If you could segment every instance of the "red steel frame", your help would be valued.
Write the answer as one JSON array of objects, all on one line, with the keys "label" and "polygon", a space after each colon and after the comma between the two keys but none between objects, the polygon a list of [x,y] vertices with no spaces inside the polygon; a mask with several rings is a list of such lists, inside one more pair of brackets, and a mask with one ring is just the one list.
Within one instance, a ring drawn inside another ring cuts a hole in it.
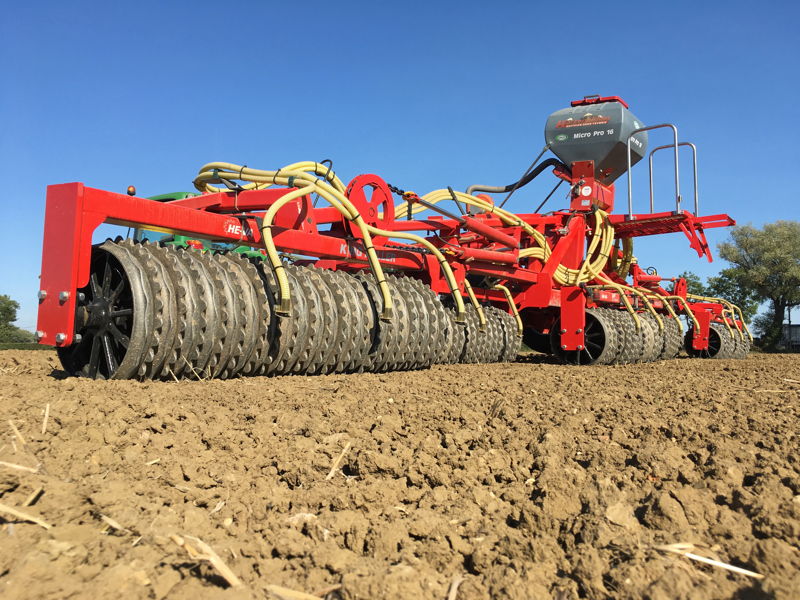
[{"label": "red steel frame", "polygon": [[[367,222],[388,231],[427,232],[428,240],[445,252],[463,295],[465,275],[481,275],[496,279],[511,290],[518,309],[540,309],[561,317],[562,343],[568,351],[582,348],[586,305],[621,302],[617,292],[596,291],[590,296],[582,286],[559,286],[552,278],[558,264],[578,269],[585,258],[590,210],[594,204],[607,211],[613,210],[614,188],[595,181],[593,163],[573,163],[571,174],[557,168],[554,172],[574,187],[570,209],[546,215],[533,214],[517,215],[547,237],[552,253],[546,265],[539,260],[518,257],[519,250],[535,243],[520,227],[509,227],[492,214],[467,215],[464,222],[435,216],[422,220],[394,220],[392,197],[387,185],[376,175],[359,176],[347,187],[351,199]],[[157,202],[69,183],[48,187],[45,222],[38,329],[39,343],[68,347],[74,340],[75,291],[88,284],[93,232],[102,222],[255,247],[263,245],[258,225],[266,210],[289,191],[285,188],[204,194],[171,202]],[[277,213],[272,230],[274,242],[281,251],[317,258],[319,267],[353,270],[369,267],[359,235],[334,207],[315,208],[307,195],[285,204]],[[726,215],[698,217],[684,211],[639,215],[630,220],[626,215],[609,215],[617,237],[634,237],[682,231],[700,256],[711,258],[703,229],[735,225],[735,221]],[[436,293],[450,293],[435,257],[412,244],[399,244],[380,236],[372,238],[382,267],[404,271],[427,282]],[[692,307],[701,326],[694,340],[695,349],[707,349],[709,322],[723,318],[721,305],[705,304]],[[658,277],[649,276],[634,265],[633,272],[636,284],[664,293]],[[480,299],[505,307],[506,295],[495,290],[474,288]],[[381,216],[375,207],[382,202],[383,207]]]}]

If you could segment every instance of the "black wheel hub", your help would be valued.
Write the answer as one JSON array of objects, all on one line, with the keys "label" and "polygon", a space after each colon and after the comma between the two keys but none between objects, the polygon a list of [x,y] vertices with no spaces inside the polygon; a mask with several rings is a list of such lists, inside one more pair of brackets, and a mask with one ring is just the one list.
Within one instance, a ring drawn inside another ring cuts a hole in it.
[{"label": "black wheel hub", "polygon": [[75,318],[75,341],[70,347],[57,349],[63,365],[70,374],[98,379],[109,379],[114,376],[128,349],[133,318],[133,306],[127,274],[120,262],[112,253],[96,248],[92,256],[89,284],[78,291],[78,301]]}]

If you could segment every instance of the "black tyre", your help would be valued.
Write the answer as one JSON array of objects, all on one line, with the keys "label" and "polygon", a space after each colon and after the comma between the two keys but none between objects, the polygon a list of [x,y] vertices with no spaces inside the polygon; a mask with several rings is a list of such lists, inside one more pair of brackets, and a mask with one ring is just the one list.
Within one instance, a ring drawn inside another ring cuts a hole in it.
[{"label": "black tyre", "polygon": [[692,347],[692,343],[694,334],[694,328],[692,325],[688,330],[684,339],[684,344],[686,351],[690,358],[725,359],[733,357],[735,348],[734,341],[731,337],[730,333],[724,325],[717,323],[711,323],[709,330],[708,348],[704,350],[696,350]]},{"label": "black tyre", "polygon": [[78,290],[78,301],[75,333],[81,337],[69,347],[57,348],[57,353],[64,368],[70,375],[99,379],[129,379],[138,375],[144,352],[152,335],[153,323],[152,304],[149,298],[149,284],[144,276],[141,264],[125,249],[110,240],[92,249],[89,282],[87,286]]},{"label": "black tyre", "polygon": [[550,334],[552,350],[557,359],[563,363],[573,365],[610,364],[617,352],[618,344],[616,325],[602,313],[596,310],[586,310],[584,334],[584,348],[572,351],[563,349],[561,342],[561,323],[560,318],[556,320]]}]

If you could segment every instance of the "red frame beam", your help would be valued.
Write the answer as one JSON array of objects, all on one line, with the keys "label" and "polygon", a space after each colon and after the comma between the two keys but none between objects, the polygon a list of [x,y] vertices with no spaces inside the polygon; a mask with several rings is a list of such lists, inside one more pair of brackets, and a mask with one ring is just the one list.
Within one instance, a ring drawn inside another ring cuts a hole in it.
[{"label": "red frame beam", "polygon": [[[291,190],[284,188],[213,193],[167,202],[158,202],[86,187],[81,182],[48,186],[44,237],[39,318],[39,342],[61,346],[72,344],[76,302],[75,291],[88,284],[93,232],[102,223],[144,228],[179,235],[257,247],[263,244],[257,221],[277,201]],[[433,217],[426,220],[396,221],[385,226],[393,231],[426,231],[434,234],[428,239],[446,253],[462,293],[466,273],[491,277],[514,289],[514,300],[520,309],[561,307],[563,342],[569,351],[582,347],[586,296],[579,287],[553,285],[552,276],[559,263],[577,269],[584,258],[587,234],[586,218],[582,213],[563,211],[547,215],[529,214],[518,216],[546,236],[552,255],[543,270],[541,261],[527,258],[519,265],[518,248],[530,247],[534,242],[520,227],[510,227],[491,214],[471,216],[466,227],[457,220]],[[275,246],[283,251],[320,258],[323,264],[350,270],[369,267],[362,242],[353,237],[349,225],[334,207],[314,208],[308,195],[287,203],[276,214],[272,230]],[[686,212],[639,215],[631,220],[622,215],[609,216],[619,238],[683,231],[699,254],[711,257],[702,229],[736,224],[728,215],[696,217]],[[374,238],[379,261],[386,268],[415,272],[439,294],[449,291],[434,256],[421,252],[420,246],[405,244],[380,245],[386,238]],[[499,305],[505,305],[504,295],[486,290],[483,295]],[[319,231],[321,224],[331,224],[330,231]],[[708,340],[694,339],[695,348]]]}]

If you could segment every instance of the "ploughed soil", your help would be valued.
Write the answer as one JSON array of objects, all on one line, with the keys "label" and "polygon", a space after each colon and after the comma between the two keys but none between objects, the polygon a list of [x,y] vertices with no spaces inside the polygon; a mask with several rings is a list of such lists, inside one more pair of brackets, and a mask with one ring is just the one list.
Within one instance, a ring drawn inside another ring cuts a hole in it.
[{"label": "ploughed soil", "polygon": [[[186,382],[98,382],[65,377],[54,352],[0,351],[0,460],[37,471],[0,467],[0,598],[305,598],[297,592],[344,599],[443,599],[614,598],[800,598],[800,355],[752,355],[745,361],[678,360],[644,365],[574,368],[556,365],[543,355],[528,354],[514,364],[437,366],[422,372]],[[232,588],[209,561],[178,545],[171,536],[203,555],[209,546],[244,584]],[[757,579],[698,562],[662,548],[670,546],[764,575]],[[41,520],[49,529],[7,513],[9,507]]]}]

